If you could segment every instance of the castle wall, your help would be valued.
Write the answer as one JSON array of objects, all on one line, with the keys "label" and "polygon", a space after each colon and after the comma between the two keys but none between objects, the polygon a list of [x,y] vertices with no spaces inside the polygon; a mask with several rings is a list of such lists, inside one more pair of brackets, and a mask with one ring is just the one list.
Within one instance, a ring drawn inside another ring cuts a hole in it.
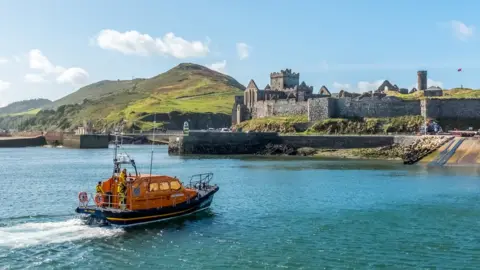
[{"label": "castle wall", "polygon": [[307,101],[300,101],[298,102],[294,99],[287,100],[275,100],[259,101],[255,103],[252,113],[252,118],[260,118],[276,116],[301,115],[306,115],[308,110],[307,107]]},{"label": "castle wall", "polygon": [[406,101],[398,99],[388,99],[364,98],[360,100],[356,100],[351,98],[343,98],[339,99],[335,99],[335,109],[333,115],[335,117],[343,118],[364,117],[373,117],[377,118],[386,117],[396,117],[410,115],[421,115],[420,102],[419,100]]},{"label": "castle wall", "polygon": [[334,99],[325,97],[323,98],[314,98],[310,99],[307,101],[308,117],[308,121],[317,121],[326,119],[331,118],[334,114],[334,109],[335,104],[334,103]]},{"label": "castle wall", "polygon": [[284,77],[284,87],[286,88],[290,88],[299,85],[299,76],[295,76],[289,75],[288,77],[288,75]]},{"label": "castle wall", "polygon": [[283,89],[284,82],[284,78],[282,77],[271,77],[270,84],[271,88],[275,90]]},{"label": "castle wall", "polygon": [[438,119],[445,118],[480,118],[480,99],[428,99],[423,101],[422,101],[426,106],[426,111],[427,117]]}]

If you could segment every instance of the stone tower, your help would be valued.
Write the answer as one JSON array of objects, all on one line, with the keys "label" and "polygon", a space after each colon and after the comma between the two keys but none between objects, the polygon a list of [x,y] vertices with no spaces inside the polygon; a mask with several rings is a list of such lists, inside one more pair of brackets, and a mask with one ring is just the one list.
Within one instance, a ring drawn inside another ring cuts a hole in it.
[{"label": "stone tower", "polygon": [[292,88],[299,85],[299,78],[300,74],[298,73],[292,72],[290,68],[285,70],[281,70],[280,72],[274,72],[270,74],[270,86],[272,90],[282,90],[288,88]]},{"label": "stone tower", "polygon": [[427,89],[427,72],[426,70],[422,70],[417,72],[417,90],[423,90]]}]

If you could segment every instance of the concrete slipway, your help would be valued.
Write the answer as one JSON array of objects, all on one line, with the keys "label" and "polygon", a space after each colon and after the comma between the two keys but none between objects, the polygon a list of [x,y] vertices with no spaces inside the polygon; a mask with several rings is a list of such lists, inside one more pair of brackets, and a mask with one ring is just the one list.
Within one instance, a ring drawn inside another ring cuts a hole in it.
[{"label": "concrete slipway", "polygon": [[431,154],[421,160],[420,163],[426,164],[434,166],[463,166],[480,165],[480,138],[464,138],[458,137],[446,143],[437,150]]}]

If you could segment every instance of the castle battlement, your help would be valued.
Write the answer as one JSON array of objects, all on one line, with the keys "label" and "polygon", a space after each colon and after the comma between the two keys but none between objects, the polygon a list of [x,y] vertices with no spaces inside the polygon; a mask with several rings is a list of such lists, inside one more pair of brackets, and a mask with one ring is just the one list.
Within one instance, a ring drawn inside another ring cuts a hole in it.
[{"label": "castle battlement", "polygon": [[274,72],[270,73],[270,77],[272,78],[288,76],[289,77],[294,77],[299,78],[300,74],[301,73],[292,72],[292,70],[290,69],[284,69],[286,70],[282,70],[279,72]]}]

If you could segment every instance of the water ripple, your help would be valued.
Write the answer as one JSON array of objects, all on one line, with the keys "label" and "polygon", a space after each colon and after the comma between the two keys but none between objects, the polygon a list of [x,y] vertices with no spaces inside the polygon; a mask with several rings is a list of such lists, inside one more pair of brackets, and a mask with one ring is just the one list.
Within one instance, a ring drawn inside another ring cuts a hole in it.
[{"label": "water ripple", "polygon": [[[206,171],[215,172],[214,181],[222,187],[215,197],[211,211],[172,221],[123,230],[85,226],[72,216],[78,190],[92,190],[99,176],[110,174],[111,152],[102,149],[89,151],[62,149],[33,148],[16,151],[0,149],[0,156],[9,158],[0,168],[2,179],[0,193],[12,199],[5,202],[0,213],[0,269],[94,269],[98,268],[165,269],[179,268],[198,269],[414,269],[476,269],[480,263],[480,184],[476,172],[457,169],[433,169],[416,166],[404,166],[392,163],[357,161],[350,162],[303,159],[228,158],[168,157],[165,147],[159,147],[154,170],[187,180],[189,175]],[[142,170],[147,169],[149,148],[132,146],[131,150]],[[29,193],[19,195],[18,190],[25,190]]]}]

